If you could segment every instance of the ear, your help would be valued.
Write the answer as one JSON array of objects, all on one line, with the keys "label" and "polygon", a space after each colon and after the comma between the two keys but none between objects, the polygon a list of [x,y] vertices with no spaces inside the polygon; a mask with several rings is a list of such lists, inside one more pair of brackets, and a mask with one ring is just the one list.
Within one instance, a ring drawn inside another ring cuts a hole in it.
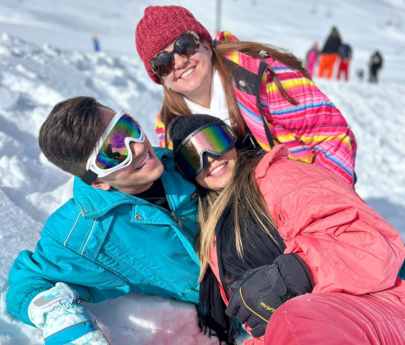
[{"label": "ear", "polygon": [[92,187],[96,189],[101,189],[105,191],[108,191],[111,187],[110,185],[105,182],[102,181],[98,179],[97,179],[92,183]]}]

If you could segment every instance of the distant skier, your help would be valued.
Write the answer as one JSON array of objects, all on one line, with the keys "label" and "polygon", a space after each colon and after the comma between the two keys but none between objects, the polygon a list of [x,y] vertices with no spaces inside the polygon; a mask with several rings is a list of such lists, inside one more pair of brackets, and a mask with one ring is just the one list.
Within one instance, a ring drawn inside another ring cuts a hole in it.
[{"label": "distant skier", "polygon": [[98,36],[93,36],[92,42],[93,41],[94,50],[95,52],[99,52],[101,50],[98,38],[96,37]]},{"label": "distant skier", "polygon": [[337,79],[340,80],[340,77],[343,72],[345,76],[345,80],[348,81],[349,71],[349,66],[352,56],[352,50],[349,44],[342,44],[339,48],[340,61],[338,69]]},{"label": "distant skier", "polygon": [[378,50],[377,50],[371,55],[369,65],[369,82],[372,83],[378,83],[378,74],[383,65],[383,60],[382,56]]},{"label": "distant skier", "polygon": [[342,44],[340,36],[338,31],[336,27],[333,27],[329,36],[321,53],[319,69],[318,76],[320,78],[324,77],[325,72],[327,72],[326,78],[331,79],[332,77],[334,66],[336,61],[339,56],[339,48]]},{"label": "distant skier", "polygon": [[319,53],[318,47],[318,43],[316,41],[308,52],[306,58],[306,65],[305,67],[312,77],[314,76],[314,72],[315,66],[317,62]]}]

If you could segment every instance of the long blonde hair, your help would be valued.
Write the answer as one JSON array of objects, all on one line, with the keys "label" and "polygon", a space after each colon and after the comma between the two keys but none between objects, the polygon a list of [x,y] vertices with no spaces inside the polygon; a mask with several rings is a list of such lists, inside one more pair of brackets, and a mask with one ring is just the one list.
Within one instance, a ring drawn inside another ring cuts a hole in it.
[{"label": "long blonde hair", "polygon": [[201,263],[201,267],[199,281],[203,279],[207,267],[210,263],[210,250],[212,246],[216,226],[221,216],[229,204],[232,205],[234,216],[236,247],[238,256],[243,259],[243,247],[241,229],[245,229],[246,233],[245,238],[249,239],[249,235],[248,231],[252,227],[248,225],[253,219],[260,229],[270,236],[275,243],[279,245],[271,233],[270,229],[275,228],[275,224],[268,211],[268,208],[256,182],[255,175],[255,170],[262,156],[251,158],[246,157],[244,153],[238,152],[235,169],[232,179],[224,190],[220,193],[197,186],[199,197],[199,204],[198,221],[199,231],[195,240],[195,249],[198,254]]},{"label": "long blonde hair", "polygon": [[[245,134],[245,125],[233,91],[233,76],[232,69],[226,64],[226,54],[232,51],[237,51],[257,59],[264,59],[260,52],[264,51],[271,57],[289,67],[302,73],[306,78],[311,79],[309,73],[302,66],[302,62],[292,54],[284,51],[279,50],[271,46],[253,42],[233,41],[223,41],[215,45],[211,45],[213,56],[212,60],[213,66],[218,72],[225,90],[231,124],[234,131],[239,138],[243,138]],[[182,95],[168,89],[164,85],[164,96],[163,103],[160,114],[165,127],[166,143],[167,147],[168,130],[170,123],[174,117],[188,115],[192,113],[184,100]],[[290,96],[281,83],[276,73],[270,67],[269,70],[278,88],[285,99],[292,104],[297,105],[298,103],[294,98]]]}]

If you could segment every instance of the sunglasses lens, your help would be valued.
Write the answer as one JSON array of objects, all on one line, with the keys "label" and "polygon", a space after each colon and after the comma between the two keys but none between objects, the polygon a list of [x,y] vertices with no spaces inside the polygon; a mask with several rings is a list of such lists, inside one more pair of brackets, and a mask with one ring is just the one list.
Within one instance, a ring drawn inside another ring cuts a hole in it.
[{"label": "sunglasses lens", "polygon": [[142,132],[140,125],[133,119],[129,116],[125,114],[118,120],[104,141],[96,157],[96,165],[101,169],[109,169],[117,166],[126,160],[128,156],[128,148],[124,141],[127,138],[140,139]]},{"label": "sunglasses lens", "polygon": [[162,52],[157,55],[157,57],[152,60],[153,66],[157,74],[161,76],[164,76],[168,74],[172,71],[174,66],[173,61],[173,55],[167,52]]},{"label": "sunglasses lens", "polygon": [[176,155],[176,162],[185,176],[194,178],[202,167],[202,163],[201,156],[207,151],[208,151],[219,156],[232,148],[236,140],[235,136],[228,126],[218,124],[220,125],[214,125],[203,129],[192,137],[180,150]]},{"label": "sunglasses lens", "polygon": [[189,57],[195,54],[197,51],[199,47],[199,43],[195,36],[191,33],[187,33],[182,35],[177,39],[174,49],[175,52],[180,55],[184,57]]},{"label": "sunglasses lens", "polygon": [[149,62],[154,73],[161,77],[169,74],[173,70],[174,66],[174,53],[175,53],[183,57],[189,57],[195,54],[199,48],[200,44],[198,37],[194,35],[191,31],[187,31],[189,32],[184,33],[177,38],[174,44],[174,48],[172,52],[165,51],[161,52]]}]

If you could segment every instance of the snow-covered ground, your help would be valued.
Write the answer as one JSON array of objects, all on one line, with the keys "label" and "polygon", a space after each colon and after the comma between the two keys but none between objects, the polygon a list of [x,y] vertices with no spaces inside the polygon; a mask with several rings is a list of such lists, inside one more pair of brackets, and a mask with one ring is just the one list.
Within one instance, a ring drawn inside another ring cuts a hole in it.
[{"label": "snow-covered ground", "polygon": [[[56,2],[49,0],[1,0],[0,5],[0,344],[43,344],[41,332],[19,322],[6,311],[7,274],[15,257],[23,249],[33,249],[47,216],[71,196],[72,179],[48,163],[41,153],[37,141],[39,128],[54,104],[64,99],[78,95],[94,96],[101,102],[116,110],[125,109],[139,119],[152,142],[157,142],[153,131],[154,117],[160,109],[161,89],[150,81],[134,49],[134,29],[146,5],[171,4],[175,1],[139,0],[135,2],[120,0],[88,1],[66,0]],[[302,57],[313,42],[323,43],[332,25],[338,25],[344,40],[354,47],[352,79],[349,83],[319,80],[315,81],[344,114],[356,135],[359,146],[356,171],[359,180],[356,186],[358,193],[405,237],[405,75],[405,2],[401,0],[311,1],[291,0],[280,2],[271,2],[263,0],[223,0],[222,27],[231,31],[241,39],[267,42],[285,48]],[[110,339],[117,344],[214,344],[215,342],[198,333],[194,306],[150,296],[132,294],[119,299],[87,307],[109,328]],[[360,83],[355,79],[355,69],[366,66],[371,50],[379,48],[386,61],[379,86]],[[213,34],[215,30],[215,0],[203,2],[176,1],[175,3],[189,8]],[[95,32],[100,40],[103,53],[91,53],[91,38]]]}]

